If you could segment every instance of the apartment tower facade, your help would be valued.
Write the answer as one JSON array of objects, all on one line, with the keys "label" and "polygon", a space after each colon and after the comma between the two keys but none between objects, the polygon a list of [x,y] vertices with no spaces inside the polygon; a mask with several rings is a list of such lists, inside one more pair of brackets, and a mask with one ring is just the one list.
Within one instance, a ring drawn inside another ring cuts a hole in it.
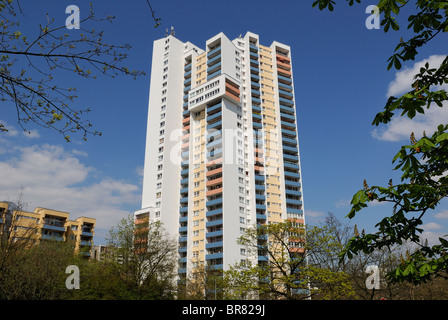
[{"label": "apartment tower facade", "polygon": [[178,240],[178,274],[182,278],[201,266],[211,269],[226,269],[230,265],[247,260],[260,263],[265,263],[269,257],[261,255],[250,256],[245,247],[237,244],[237,240],[249,227],[292,219],[301,224],[305,223],[304,217],[299,149],[296,120],[296,105],[294,96],[291,51],[289,46],[274,41],[269,47],[261,45],[257,34],[249,32],[231,41],[225,34],[220,33],[206,41],[205,50],[188,42],[182,42],[171,34],[154,42],[149,101],[142,201],[142,209],[135,212],[136,221],[147,218],[151,221],[160,220],[166,230]]}]

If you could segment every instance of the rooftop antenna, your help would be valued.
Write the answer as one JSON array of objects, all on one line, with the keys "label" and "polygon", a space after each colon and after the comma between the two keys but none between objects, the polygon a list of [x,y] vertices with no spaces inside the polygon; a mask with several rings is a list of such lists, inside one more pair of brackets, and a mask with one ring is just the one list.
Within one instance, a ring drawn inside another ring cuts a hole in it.
[{"label": "rooftop antenna", "polygon": [[175,34],[174,27],[172,26],[171,27],[171,31],[170,33],[173,37]]},{"label": "rooftop antenna", "polygon": [[169,28],[166,28],[165,35],[165,37],[168,37],[169,34],[168,29]]}]

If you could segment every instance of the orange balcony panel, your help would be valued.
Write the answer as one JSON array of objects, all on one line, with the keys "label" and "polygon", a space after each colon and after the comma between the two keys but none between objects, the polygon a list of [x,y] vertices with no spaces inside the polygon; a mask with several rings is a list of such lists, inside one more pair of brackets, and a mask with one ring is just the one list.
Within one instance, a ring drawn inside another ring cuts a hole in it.
[{"label": "orange balcony panel", "polygon": [[304,219],[294,218],[288,218],[287,220],[293,223],[304,224]]},{"label": "orange balcony panel", "polygon": [[181,129],[185,131],[186,131],[190,129],[190,125],[186,125],[188,126],[185,126]]},{"label": "orange balcony panel", "polygon": [[189,146],[189,141],[185,142],[187,143],[182,144],[181,149],[185,148]]},{"label": "orange balcony panel", "polygon": [[276,57],[277,61],[286,62],[290,62],[290,58],[279,54],[276,54]]},{"label": "orange balcony panel", "polygon": [[254,165],[254,170],[263,171],[264,171],[264,167],[260,166],[258,166]]},{"label": "orange balcony panel", "polygon": [[258,148],[254,148],[254,154],[256,155],[259,154],[257,155],[262,155],[263,153],[263,149]]},{"label": "orange balcony panel", "polygon": [[223,182],[223,178],[221,176],[220,178],[208,181],[207,181],[206,185],[207,187],[212,186],[217,184],[221,184]]},{"label": "orange balcony panel", "polygon": [[289,248],[289,252],[300,253],[304,253],[305,251],[305,249],[303,248],[299,248],[291,247],[293,248]]},{"label": "orange balcony panel", "polygon": [[240,93],[240,92],[239,88],[232,85],[226,82],[225,87],[226,87],[226,91],[228,91],[232,92],[236,95],[239,95]]},{"label": "orange balcony panel", "polygon": [[289,64],[278,61],[277,62],[277,66],[281,68],[289,71],[291,67],[291,65]]},{"label": "orange balcony panel", "polygon": [[206,165],[207,167],[213,165],[217,164],[221,164],[223,161],[223,159],[221,158],[217,158],[219,159],[212,160],[206,163]]},{"label": "orange balcony panel", "polygon": [[183,119],[182,123],[185,124],[185,123],[189,123],[190,121],[190,116],[188,117]]},{"label": "orange balcony panel", "polygon": [[255,156],[254,159],[255,162],[259,162],[263,163],[264,161],[264,159],[260,157]]},{"label": "orange balcony panel", "polygon": [[215,169],[207,172],[206,176],[208,177],[218,173],[222,173],[222,167]]},{"label": "orange balcony panel", "polygon": [[233,99],[238,101],[239,103],[240,101],[240,97],[235,95],[230,92],[226,90],[226,95]]},{"label": "orange balcony panel", "polygon": [[221,187],[216,189],[210,190],[209,189],[206,193],[206,196],[210,196],[222,193],[223,192],[223,188]]},{"label": "orange balcony panel", "polygon": [[279,69],[277,70],[279,75],[286,76],[291,76],[291,72],[287,70]]},{"label": "orange balcony panel", "polygon": [[182,137],[182,140],[185,140],[189,138],[190,137],[190,133],[186,134],[185,133]]}]

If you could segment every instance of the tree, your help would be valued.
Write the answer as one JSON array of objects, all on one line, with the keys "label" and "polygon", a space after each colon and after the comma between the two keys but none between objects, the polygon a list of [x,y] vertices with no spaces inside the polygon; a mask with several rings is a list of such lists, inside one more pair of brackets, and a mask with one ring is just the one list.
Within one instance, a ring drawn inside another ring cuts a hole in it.
[{"label": "tree", "polygon": [[329,270],[326,260],[324,264],[320,259],[323,256],[330,256],[329,251],[340,252],[335,248],[341,246],[326,228],[313,227],[305,229],[306,228],[290,219],[284,222],[262,225],[247,230],[245,235],[240,238],[239,243],[247,246],[248,254],[258,260],[258,256],[265,257],[264,261],[252,264],[250,260],[236,264],[223,272],[222,285],[226,298],[240,298],[247,299],[252,298],[275,299],[306,299],[312,297],[320,299],[337,299],[346,298],[352,295],[352,291],[347,274],[340,270]]},{"label": "tree", "polygon": [[[0,0],[0,32],[2,40],[0,46],[0,101],[10,101],[15,108],[18,124],[26,131],[30,131],[29,127],[30,123],[52,129],[62,134],[66,140],[70,142],[70,134],[80,133],[85,141],[88,135],[101,135],[85,116],[91,111],[88,107],[80,108],[75,108],[71,105],[77,97],[75,88],[60,86],[55,74],[57,70],[76,75],[88,79],[94,79],[99,75],[114,77],[118,75],[128,75],[135,78],[145,73],[135,70],[129,70],[123,63],[127,57],[126,53],[131,47],[127,45],[113,45],[105,43],[103,39],[104,31],[95,31],[94,26],[103,21],[111,22],[115,18],[110,16],[100,19],[95,18],[92,5],[87,17],[80,21],[80,32],[67,32],[66,26],[54,26],[54,19],[48,18],[47,25],[40,25],[37,35],[25,35],[20,30],[20,22],[25,16],[18,0]],[[155,11],[150,7],[153,19],[158,24],[160,19],[155,17]],[[0,131],[9,131],[4,123],[0,123]]]},{"label": "tree", "polygon": [[111,228],[108,234],[107,240],[109,245],[115,248],[114,254],[110,256],[110,262],[114,263],[120,276],[121,280],[126,286],[132,299],[170,299],[174,298],[175,286],[174,280],[177,272],[177,245],[175,241],[171,239],[162,226],[160,222],[152,222],[147,219],[140,219],[140,221],[134,221],[133,215],[129,215],[121,220],[118,225]]},{"label": "tree", "polygon": [[[436,208],[440,201],[448,196],[448,178],[446,174],[448,167],[448,124],[440,124],[434,134],[428,135],[424,132],[422,138],[416,139],[414,133],[410,133],[411,144],[402,146],[391,162],[396,163],[395,170],[402,170],[401,183],[395,184],[390,180],[387,186],[369,186],[364,179],[364,187],[353,196],[348,217],[352,218],[372,201],[393,203],[393,213],[376,224],[377,232],[366,234],[358,234],[353,237],[342,252],[341,257],[351,258],[360,252],[371,253],[379,249],[388,248],[408,242],[414,243],[418,248],[402,260],[400,264],[387,274],[390,281],[420,283],[432,279],[434,275],[445,277],[448,266],[448,240],[443,237],[438,238],[441,243],[431,246],[421,240],[423,218],[426,213]],[[439,66],[435,68],[427,63],[414,78],[415,80],[409,92],[400,97],[389,97],[383,111],[377,113],[371,124],[377,125],[389,123],[395,114],[412,119],[417,113],[424,114],[426,109],[437,107],[447,107],[448,94],[438,86],[448,83],[448,55]],[[417,13],[408,17],[408,28],[416,34],[407,41],[401,40],[388,62],[387,69],[400,69],[403,62],[415,59],[419,49],[441,34],[448,32],[448,2],[437,0],[417,0],[415,4]],[[411,4],[408,0],[380,0],[377,5],[382,16],[381,25],[386,33],[390,29],[400,30],[395,17],[399,15],[402,7]],[[322,10],[326,8],[333,12],[335,0],[317,0],[312,4]],[[355,0],[347,0],[350,6],[354,4]],[[355,1],[361,4],[361,0]]]}]

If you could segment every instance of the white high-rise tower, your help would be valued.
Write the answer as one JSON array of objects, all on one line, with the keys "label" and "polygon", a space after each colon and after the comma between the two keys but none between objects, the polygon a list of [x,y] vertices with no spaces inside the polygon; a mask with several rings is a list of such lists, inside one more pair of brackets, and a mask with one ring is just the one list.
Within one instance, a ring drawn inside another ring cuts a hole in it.
[{"label": "white high-rise tower", "polygon": [[[167,231],[178,239],[179,266],[177,271],[181,277],[201,266],[218,269],[250,258],[244,247],[237,244],[237,240],[247,228],[262,224],[294,219],[297,223],[304,224],[300,163],[290,46],[275,42],[268,47],[260,45],[258,35],[249,32],[232,41],[221,33],[206,41],[205,51],[190,43],[180,41],[171,34],[154,42],[148,116],[142,202],[142,209],[135,213],[136,218],[149,217],[150,221],[160,220]],[[260,263],[267,261],[268,257],[260,255],[254,258]]]}]

